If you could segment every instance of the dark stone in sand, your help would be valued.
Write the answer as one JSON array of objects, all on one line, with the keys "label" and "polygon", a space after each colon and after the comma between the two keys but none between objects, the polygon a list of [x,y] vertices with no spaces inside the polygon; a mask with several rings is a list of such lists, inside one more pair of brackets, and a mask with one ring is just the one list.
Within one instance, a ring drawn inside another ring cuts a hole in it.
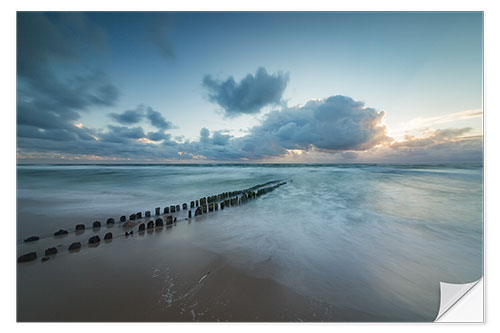
[{"label": "dark stone in sand", "polygon": [[35,260],[37,257],[37,256],[36,252],[30,252],[32,253],[25,254],[19,257],[17,261],[18,261],[18,263],[22,262],[26,262]]},{"label": "dark stone in sand", "polygon": [[95,221],[93,224],[93,228],[96,229],[100,228],[101,226],[101,222],[99,221]]},{"label": "dark stone in sand", "polygon": [[163,212],[164,214],[168,214],[169,212],[169,207],[164,207],[164,211]]},{"label": "dark stone in sand", "polygon": [[90,238],[89,237],[88,243],[91,244],[95,244],[100,242],[100,238],[97,234],[96,236],[94,236]]},{"label": "dark stone in sand", "polygon": [[158,208],[155,208],[155,213],[157,216],[160,215],[160,207],[156,207]]},{"label": "dark stone in sand", "polygon": [[108,224],[106,225],[111,225],[115,223],[115,222],[114,218],[108,218],[106,222]]},{"label": "dark stone in sand", "polygon": [[163,220],[164,219],[158,218],[155,220],[155,223],[156,227],[162,226],[164,225]]},{"label": "dark stone in sand", "polygon": [[153,221],[149,221],[147,225],[148,230],[149,229],[154,228],[154,222]]},{"label": "dark stone in sand", "polygon": [[150,217],[151,216],[151,212],[150,211],[146,211],[145,213],[145,217]]},{"label": "dark stone in sand", "polygon": [[105,234],[104,239],[105,240],[111,240],[113,238],[113,234],[110,232],[109,232]]},{"label": "dark stone in sand", "polygon": [[67,235],[68,233],[68,231],[61,229],[53,234],[55,235],[53,236],[58,236]]},{"label": "dark stone in sand", "polygon": [[79,250],[81,247],[81,243],[79,242],[75,242],[73,243],[69,246],[68,250],[71,251]]},{"label": "dark stone in sand", "polygon": [[25,239],[24,238],[24,242],[31,242],[39,240],[39,237],[37,236],[31,236],[29,237]]},{"label": "dark stone in sand", "polygon": [[145,229],[145,224],[143,223],[142,222],[139,226],[138,231],[144,231]]},{"label": "dark stone in sand", "polygon": [[126,216],[121,216],[120,218],[120,222],[125,222],[126,220]]},{"label": "dark stone in sand", "polygon": [[41,261],[41,262],[45,262],[49,260],[51,258],[46,256],[42,258]]},{"label": "dark stone in sand", "polygon": [[85,230],[85,225],[83,224],[78,224],[75,226],[75,230],[77,231],[81,231]]},{"label": "dark stone in sand", "polygon": [[182,206],[183,210],[186,210],[187,208],[187,203],[183,203]]},{"label": "dark stone in sand", "polygon": [[50,248],[49,248],[45,250],[45,255],[48,256],[57,254],[57,249],[54,247]]}]

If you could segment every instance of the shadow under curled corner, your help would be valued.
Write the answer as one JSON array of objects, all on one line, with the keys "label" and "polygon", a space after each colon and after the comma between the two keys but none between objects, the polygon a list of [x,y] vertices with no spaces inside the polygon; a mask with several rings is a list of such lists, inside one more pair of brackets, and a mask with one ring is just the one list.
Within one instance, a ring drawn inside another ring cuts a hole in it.
[{"label": "shadow under curled corner", "polygon": [[440,282],[440,306],[439,311],[434,321],[437,322],[447,323],[456,322],[465,322],[480,323],[484,322],[483,309],[483,277],[478,280],[473,282],[462,284],[455,284]]}]

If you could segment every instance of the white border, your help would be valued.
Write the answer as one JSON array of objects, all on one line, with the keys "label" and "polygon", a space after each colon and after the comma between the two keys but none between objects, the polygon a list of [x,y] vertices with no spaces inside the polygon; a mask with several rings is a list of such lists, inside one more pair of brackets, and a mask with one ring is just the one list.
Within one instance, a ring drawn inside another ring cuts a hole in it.
[{"label": "white border", "polygon": [[[173,2],[143,0],[139,1],[122,0],[114,3],[101,0],[87,0],[83,2],[58,0],[26,1],[4,1],[1,5],[1,40],[3,45],[1,54],[2,114],[4,127],[0,132],[2,147],[2,215],[2,248],[0,252],[3,265],[8,269],[2,271],[1,309],[2,327],[3,331],[36,331],[65,332],[71,331],[80,332],[102,328],[109,329],[118,329],[124,332],[155,329],[178,331],[188,329],[218,332],[266,330],[289,331],[301,330],[328,331],[339,329],[350,332],[365,329],[383,332],[404,330],[410,332],[425,330],[450,330],[457,331],[485,329],[499,331],[498,306],[498,284],[492,281],[500,281],[498,265],[494,265],[494,254],[500,253],[498,246],[498,212],[493,210],[498,204],[498,181],[499,173],[498,156],[499,130],[494,128],[500,124],[500,109],[498,101],[498,64],[500,57],[498,50],[498,37],[500,17],[495,1],[441,1],[437,0],[403,1],[380,0],[374,1],[345,1],[341,2],[309,0],[305,1],[289,1],[281,3],[271,0],[257,0],[245,2],[239,2],[227,0],[191,1],[186,0]],[[15,251],[16,157],[15,153],[16,129],[15,79],[16,75],[15,58],[15,15],[16,10],[112,10],[167,10],[171,11],[190,10],[284,10],[387,11],[455,11],[485,11],[485,106],[484,110],[485,132],[485,263],[486,325],[440,324],[253,324],[58,324],[16,324]]]}]

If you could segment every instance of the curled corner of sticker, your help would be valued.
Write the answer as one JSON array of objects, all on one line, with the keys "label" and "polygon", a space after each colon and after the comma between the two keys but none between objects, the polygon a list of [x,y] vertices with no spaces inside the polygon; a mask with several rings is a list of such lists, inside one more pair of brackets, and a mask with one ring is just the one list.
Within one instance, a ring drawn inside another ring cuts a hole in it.
[{"label": "curled corner of sticker", "polygon": [[[477,285],[481,282],[482,284],[482,277],[478,280],[470,283],[460,284],[454,284],[450,283],[440,282],[440,306],[438,314],[435,319],[434,322],[447,322],[444,317],[445,314],[449,314],[450,311],[460,303],[464,301],[464,297]],[[482,314],[482,307],[481,312]]]}]

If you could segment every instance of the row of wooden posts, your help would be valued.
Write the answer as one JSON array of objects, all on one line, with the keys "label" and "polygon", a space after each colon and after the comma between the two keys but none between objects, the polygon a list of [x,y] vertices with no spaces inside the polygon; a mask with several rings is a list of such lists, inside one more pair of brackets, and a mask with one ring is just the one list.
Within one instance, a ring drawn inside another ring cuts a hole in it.
[{"label": "row of wooden posts", "polygon": [[[190,202],[189,211],[187,202],[182,204],[182,210],[188,210],[187,219],[192,219],[192,209],[194,209],[194,216],[199,216],[207,213],[225,209],[229,207],[239,205],[272,191],[278,187],[286,184],[286,182],[272,181],[267,183],[254,186],[248,189],[230,192],[226,192],[211,196],[201,198]],[[164,226],[170,227],[177,222],[177,217],[170,215],[166,216],[165,221],[160,217],[161,213],[161,207],[156,207],[155,212],[157,218],[146,223],[140,223],[137,230],[139,232],[143,232],[147,229],[151,229]],[[127,229],[131,229],[135,225],[135,221],[151,217],[151,211],[144,211],[144,218],[141,211],[129,216],[129,222],[124,214],[119,220],[121,222],[127,222],[122,226]],[[18,257],[18,262],[26,262],[35,260],[37,257],[37,252],[31,252]],[[179,212],[181,209],[181,205],[171,205],[163,208],[163,215]],[[41,261],[43,262],[48,260],[57,253],[57,248],[52,247],[45,250],[45,255]],[[101,241],[99,236],[96,235],[89,238],[88,243],[90,246],[98,244]],[[67,248],[71,252],[79,251],[81,244],[80,242],[74,242]],[[68,235],[68,230],[60,229],[53,234],[57,237]],[[87,226],[78,223],[75,227],[75,233],[83,232]],[[32,236],[25,239],[24,242],[34,242],[41,238],[37,236]],[[101,227],[101,221],[95,221],[92,225],[92,229],[96,230]],[[104,235],[104,241],[110,241],[113,237],[113,233],[109,232]],[[105,221],[108,226],[116,224],[114,218],[109,218]],[[133,235],[133,230],[124,232],[126,237]]]}]

